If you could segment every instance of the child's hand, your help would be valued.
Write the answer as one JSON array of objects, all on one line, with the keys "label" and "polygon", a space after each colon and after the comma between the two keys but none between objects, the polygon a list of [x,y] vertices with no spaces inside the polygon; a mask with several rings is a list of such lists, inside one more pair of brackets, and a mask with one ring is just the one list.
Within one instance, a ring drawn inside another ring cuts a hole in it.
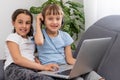
[{"label": "child's hand", "polygon": [[36,63],[39,63],[40,65],[40,63],[39,59],[35,57],[35,59],[34,59]]},{"label": "child's hand", "polygon": [[43,17],[41,12],[39,15],[38,13],[36,20],[37,18],[37,23],[41,24],[43,20]]},{"label": "child's hand", "polygon": [[101,77],[103,78],[98,79],[101,80],[105,80],[105,78]]},{"label": "child's hand", "polygon": [[68,63],[68,64],[73,65],[75,64],[76,60],[77,59],[72,58],[74,59],[69,60]]},{"label": "child's hand", "polygon": [[59,68],[60,67],[56,64],[47,64],[42,66],[45,68],[42,70],[49,71],[57,71]]}]

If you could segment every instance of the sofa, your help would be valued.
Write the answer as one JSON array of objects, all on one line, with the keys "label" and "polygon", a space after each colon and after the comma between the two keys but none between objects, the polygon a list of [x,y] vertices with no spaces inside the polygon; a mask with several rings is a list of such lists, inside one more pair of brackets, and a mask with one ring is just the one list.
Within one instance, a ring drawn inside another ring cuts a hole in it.
[{"label": "sofa", "polygon": [[[97,38],[112,37],[112,38],[108,47],[106,50],[106,52],[105,52],[103,57],[99,64],[99,65],[96,66],[94,70],[96,72],[101,76],[105,78],[107,80],[119,80],[120,78],[119,71],[120,73],[120,15],[112,15],[104,17],[97,21],[92,25],[83,33],[75,51],[75,53],[78,53],[79,50],[83,41],[83,40],[88,39]],[[4,80],[4,73],[3,75],[4,71],[3,68],[4,62],[3,60],[0,60],[0,80]],[[74,57],[78,56],[76,55],[78,54],[74,54]],[[99,51],[98,53],[100,54]],[[96,80],[95,78],[94,80]]]},{"label": "sofa", "polygon": [[4,65],[4,60],[0,60],[0,80],[4,80],[4,67],[3,69]]},{"label": "sofa", "polygon": [[[108,47],[106,50],[106,53],[105,51],[104,56],[100,62],[99,65],[98,64],[94,70],[99,74],[99,75],[103,77],[107,80],[120,80],[120,73],[119,75],[120,71],[120,15],[110,15],[105,17],[104,17],[97,21],[86,30],[81,37],[76,50],[75,53],[79,53],[78,52],[81,46],[83,40],[88,39],[97,38],[110,37],[112,38]],[[78,54],[74,54],[75,58],[77,55]],[[100,54],[99,52],[96,54]]]}]

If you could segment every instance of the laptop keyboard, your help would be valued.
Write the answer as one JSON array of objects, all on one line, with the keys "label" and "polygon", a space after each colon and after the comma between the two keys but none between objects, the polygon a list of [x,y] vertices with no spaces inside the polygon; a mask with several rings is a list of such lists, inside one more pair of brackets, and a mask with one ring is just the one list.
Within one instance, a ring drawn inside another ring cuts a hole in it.
[{"label": "laptop keyboard", "polygon": [[58,74],[65,75],[69,75],[71,71],[71,69],[66,70],[61,72],[56,73]]}]

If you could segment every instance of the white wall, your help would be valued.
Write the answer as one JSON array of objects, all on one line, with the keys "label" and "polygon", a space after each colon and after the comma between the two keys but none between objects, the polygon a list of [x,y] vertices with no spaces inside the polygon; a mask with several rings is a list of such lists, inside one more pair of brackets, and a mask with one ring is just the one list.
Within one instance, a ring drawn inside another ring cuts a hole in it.
[{"label": "white wall", "polygon": [[85,27],[86,29],[96,21],[97,15],[96,17],[97,13],[97,0],[84,0],[83,3],[84,3],[84,7],[85,19]]},{"label": "white wall", "polygon": [[120,15],[120,0],[84,0],[84,4],[85,18],[85,23],[86,21],[85,25],[86,29],[96,21],[101,18],[109,15]]},{"label": "white wall", "polygon": [[11,32],[13,28],[12,24],[11,23],[11,16],[14,10],[16,10],[18,8],[24,8],[28,9],[32,6],[38,6],[45,1],[47,0],[41,1],[43,0],[1,0],[0,3],[0,59],[4,58],[4,45],[5,43],[4,42],[9,33],[11,33]]},{"label": "white wall", "polygon": [[82,4],[83,0],[71,0],[77,2],[81,2]]}]

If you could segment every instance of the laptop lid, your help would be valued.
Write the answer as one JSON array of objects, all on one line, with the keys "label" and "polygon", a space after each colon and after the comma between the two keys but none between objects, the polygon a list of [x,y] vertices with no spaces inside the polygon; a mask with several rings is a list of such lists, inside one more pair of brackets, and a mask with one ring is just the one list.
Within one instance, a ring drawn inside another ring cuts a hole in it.
[{"label": "laptop lid", "polygon": [[99,66],[101,60],[105,53],[107,49],[111,39],[111,37],[106,37],[108,38],[102,38],[88,39],[84,40],[82,44],[79,52],[77,56],[77,60],[70,74],[71,79],[72,78],[86,73],[92,71],[90,70],[96,69],[97,66],[98,68],[98,64]]},{"label": "laptop lid", "polygon": [[[76,64],[75,62],[74,66],[71,67],[72,69],[69,75],[59,74],[56,73],[60,71],[55,72],[43,71],[38,73],[42,74],[49,75],[49,76],[58,77],[66,79],[68,79],[76,77],[80,75],[82,75],[91,71],[100,63],[101,59],[103,56],[108,46],[111,39],[111,37],[107,37],[109,38],[102,38],[92,39],[88,39],[84,40],[82,44],[79,52],[76,59]],[[64,71],[63,69],[62,71]]]}]

